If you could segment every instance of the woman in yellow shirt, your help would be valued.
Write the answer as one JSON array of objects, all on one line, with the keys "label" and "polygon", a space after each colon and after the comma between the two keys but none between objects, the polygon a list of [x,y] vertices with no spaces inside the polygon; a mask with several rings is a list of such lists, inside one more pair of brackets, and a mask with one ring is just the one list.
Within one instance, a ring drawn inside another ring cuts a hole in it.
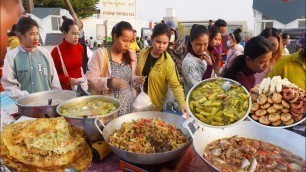
[{"label": "woman in yellow shirt", "polygon": [[20,44],[20,40],[18,36],[17,37],[17,32],[16,25],[15,23],[12,27],[11,31],[8,33],[9,38],[9,42],[10,50],[11,50],[19,46]]},{"label": "woman in yellow shirt", "polygon": [[136,70],[136,75],[141,76],[148,76],[144,84],[144,91],[148,94],[151,99],[153,106],[152,110],[161,111],[166,98],[166,94],[168,90],[168,84],[173,91],[175,97],[181,109],[182,114],[186,112],[186,106],[183,89],[179,81],[178,73],[174,62],[171,57],[166,51],[170,39],[171,33],[170,29],[165,23],[159,23],[154,27],[152,36],[151,37],[152,43],[152,47],[148,47],[141,51],[139,55]]},{"label": "woman in yellow shirt", "polygon": [[301,45],[302,49],[298,52],[285,56],[284,56],[278,60],[274,67],[268,75],[268,77],[279,76],[283,78],[287,78],[288,80],[304,90],[306,90],[306,42],[305,44],[306,38],[306,31],[305,29],[304,33],[297,43]]}]

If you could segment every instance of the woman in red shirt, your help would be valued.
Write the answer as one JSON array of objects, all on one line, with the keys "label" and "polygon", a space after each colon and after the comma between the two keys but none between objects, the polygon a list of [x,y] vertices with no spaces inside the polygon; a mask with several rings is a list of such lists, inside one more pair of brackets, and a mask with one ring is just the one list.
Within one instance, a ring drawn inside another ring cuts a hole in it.
[{"label": "woman in red shirt", "polygon": [[219,70],[223,65],[222,58],[222,49],[221,42],[222,38],[221,35],[221,31],[218,27],[214,26],[213,26],[209,28],[209,38],[208,51],[210,56],[213,57],[214,62],[213,60],[214,66],[213,65],[214,71],[214,73],[217,74]]},{"label": "woman in red shirt", "polygon": [[[79,29],[75,22],[73,20],[69,19],[63,17],[64,21],[61,27],[61,30],[63,34],[63,40],[61,44],[57,47],[56,47],[52,50],[51,54],[53,58],[55,66],[57,70],[61,85],[63,89],[67,90],[71,90],[75,85],[79,85],[81,82],[78,78],[82,78],[82,69],[81,71],[82,63],[82,59],[84,51],[83,47],[78,43],[79,33]],[[62,67],[66,68],[67,73],[65,75],[65,69]],[[62,63],[61,58],[61,56],[64,64],[64,67]]]}]

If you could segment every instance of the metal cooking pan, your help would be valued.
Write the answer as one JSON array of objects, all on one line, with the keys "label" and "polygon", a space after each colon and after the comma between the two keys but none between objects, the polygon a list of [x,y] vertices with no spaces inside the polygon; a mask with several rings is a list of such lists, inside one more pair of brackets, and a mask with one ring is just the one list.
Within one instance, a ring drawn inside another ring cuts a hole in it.
[{"label": "metal cooking pan", "polygon": [[[94,95],[92,96],[85,96],[71,99],[60,104],[56,109],[57,113],[61,116],[65,117],[66,120],[72,125],[77,127],[81,127],[84,130],[89,141],[92,143],[96,141],[101,140],[103,139],[96,128],[94,124],[96,122],[94,122],[96,118],[100,118],[106,123],[110,121],[117,116],[117,113],[120,109],[122,105],[120,101],[120,100],[117,99],[112,97],[100,95]],[[67,106],[74,106],[77,104],[94,101],[95,100],[96,100],[114,103],[117,107],[118,108],[114,111],[109,113],[102,116],[97,116],[89,117],[83,118],[85,117],[75,117],[65,116],[65,115],[61,113],[61,108]]]},{"label": "metal cooking pan", "polygon": [[[121,158],[125,160],[133,163],[142,164],[158,164],[170,161],[180,157],[184,154],[186,150],[189,146],[192,141],[192,139],[187,129],[181,125],[186,119],[182,117],[174,114],[169,113],[159,112],[148,111],[146,112],[138,112],[125,115],[119,117],[114,119],[105,126],[102,122],[102,126],[98,124],[101,122],[98,118],[95,121],[96,126],[100,132],[103,136],[105,141],[109,144],[113,152]],[[177,150],[160,153],[143,154],[139,153],[135,153],[122,150],[114,146],[109,143],[109,136],[114,133],[114,131],[121,128],[122,123],[126,122],[130,122],[133,120],[141,119],[139,118],[144,118],[148,119],[153,118],[159,118],[169,124],[173,124],[177,128],[181,130],[183,134],[187,137],[188,143],[184,146]],[[103,131],[100,130],[103,128]]]},{"label": "metal cooking pan", "polygon": [[[22,97],[16,100],[16,105],[18,106],[18,110],[20,115],[29,117],[34,118],[54,117],[58,117],[59,116],[56,111],[56,109],[59,104],[54,104],[48,105],[48,99],[53,99],[61,100],[61,102],[74,98],[76,95],[73,91],[65,90],[48,90],[50,91],[45,91],[33,93]],[[29,103],[37,102],[39,104],[37,105],[29,105]]]},{"label": "metal cooking pan", "polygon": [[[193,144],[196,151],[207,164],[209,164],[212,170],[219,170],[207,161],[206,160],[203,155],[205,147],[210,143],[218,139],[227,138],[231,137],[235,135],[243,137],[251,138],[259,140],[268,142],[275,145],[285,149],[289,151],[294,154],[299,156],[306,160],[306,154],[305,149],[306,141],[305,137],[287,130],[283,129],[268,129],[264,127],[259,126],[250,121],[244,121],[234,126],[229,128],[223,129],[204,127],[200,128],[193,134],[191,134],[193,138]],[[185,126],[189,123],[189,119],[183,125],[187,128],[189,127]]]}]

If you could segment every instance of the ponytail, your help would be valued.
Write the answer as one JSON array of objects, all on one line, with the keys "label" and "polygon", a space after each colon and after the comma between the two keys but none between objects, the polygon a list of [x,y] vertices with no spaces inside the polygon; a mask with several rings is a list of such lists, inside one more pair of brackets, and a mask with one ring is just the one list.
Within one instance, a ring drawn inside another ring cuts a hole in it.
[{"label": "ponytail", "polygon": [[[115,38],[115,34],[118,37],[120,37],[122,34],[124,30],[134,31],[132,26],[129,22],[123,21],[121,21],[115,25],[112,29],[111,33],[112,37],[112,45],[114,45]],[[125,63],[126,64],[131,65],[132,59],[130,53],[130,51],[125,51],[127,52],[123,53],[123,57],[122,58]]]}]

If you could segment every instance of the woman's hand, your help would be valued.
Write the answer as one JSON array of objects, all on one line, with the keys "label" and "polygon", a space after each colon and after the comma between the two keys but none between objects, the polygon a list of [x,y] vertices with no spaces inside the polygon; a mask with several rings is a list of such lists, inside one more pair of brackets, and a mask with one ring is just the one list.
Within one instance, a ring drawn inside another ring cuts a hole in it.
[{"label": "woman's hand", "polygon": [[76,85],[80,85],[81,83],[82,82],[75,78],[69,78],[69,82],[72,87],[74,87]]},{"label": "woman's hand", "polygon": [[211,57],[205,52],[204,53],[202,57],[201,55],[201,59],[206,61],[207,63],[207,65],[213,65]]},{"label": "woman's hand", "polygon": [[143,85],[145,82],[146,76],[138,76],[136,80],[136,84],[139,85]]},{"label": "woman's hand", "polygon": [[187,119],[190,118],[190,114],[188,112],[186,107],[182,107],[184,108],[181,108],[181,113],[182,115],[186,114],[186,117]]},{"label": "woman's hand", "polygon": [[123,79],[117,78],[112,78],[111,83],[112,88],[116,88],[120,90],[122,90],[128,87],[129,86],[128,82]]},{"label": "woman's hand", "polygon": [[137,79],[138,81],[141,85],[145,83],[146,79],[147,76],[139,76]]}]

